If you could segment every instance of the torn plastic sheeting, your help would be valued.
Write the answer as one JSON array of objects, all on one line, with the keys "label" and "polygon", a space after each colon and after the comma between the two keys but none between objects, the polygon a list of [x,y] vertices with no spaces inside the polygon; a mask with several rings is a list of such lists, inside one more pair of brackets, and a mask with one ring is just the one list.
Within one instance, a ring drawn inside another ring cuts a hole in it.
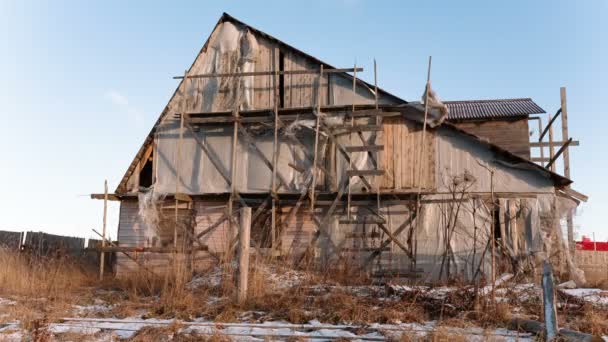
[{"label": "torn plastic sheeting", "polygon": [[[175,193],[176,170],[175,165],[179,165],[180,192],[188,194],[225,193],[230,191],[230,187],[224,177],[231,179],[231,165],[233,128],[229,126],[217,127],[201,127],[197,132],[185,131],[183,135],[179,159],[177,160],[177,146],[179,139],[179,121],[172,121],[163,125],[156,134],[157,154],[157,178],[154,190],[163,193]],[[269,192],[271,184],[272,171],[246,139],[240,135],[237,146],[237,166],[236,189],[241,192]],[[300,172],[293,169],[289,164],[295,165],[302,170],[312,167],[310,161],[306,158],[303,147],[284,137],[279,137],[277,171],[278,175],[289,183],[277,189],[281,192],[298,192],[304,185],[304,179]],[[261,134],[251,136],[255,144],[269,162],[273,160],[274,139],[272,135]],[[308,130],[297,136],[307,150],[312,150],[314,136]],[[210,157],[200,146],[192,134],[197,134],[198,139],[206,144],[210,153],[216,157]],[[218,161],[219,171],[212,160]]]},{"label": "torn plastic sheeting", "polygon": [[[229,22],[224,22],[214,33],[210,40],[209,48],[201,55],[189,71],[190,75],[201,74],[247,72],[255,71],[256,56],[258,51],[258,44],[255,36],[245,29],[236,26]],[[235,107],[237,85],[241,88],[239,108],[246,110],[254,108],[254,76],[238,77],[232,76],[220,78],[216,77],[195,79],[184,79],[183,84],[187,86],[185,93],[189,100],[188,111],[209,112],[231,110]],[[183,96],[180,94],[171,101],[170,112],[179,112],[182,105]]]}]

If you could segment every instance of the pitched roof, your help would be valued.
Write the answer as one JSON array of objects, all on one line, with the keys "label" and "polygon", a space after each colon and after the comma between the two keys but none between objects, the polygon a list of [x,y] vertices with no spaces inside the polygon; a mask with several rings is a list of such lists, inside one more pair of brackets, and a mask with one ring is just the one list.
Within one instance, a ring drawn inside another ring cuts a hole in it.
[{"label": "pitched roof", "polygon": [[448,119],[452,121],[465,120],[481,120],[518,117],[526,116],[532,114],[538,114],[546,112],[530,98],[517,98],[515,99],[502,99],[480,100],[454,101],[444,101],[449,110]]},{"label": "pitched roof", "polygon": [[[336,68],[276,38],[241,21],[224,12],[214,27],[203,46],[192,63],[188,71],[192,68],[202,53],[206,50],[213,32],[224,22],[231,22],[241,26],[245,27],[252,32],[276,43],[280,46],[324,66],[324,68],[333,69]],[[175,96],[182,85],[183,79],[182,79],[159,117],[133,160],[129,166],[117,188],[115,193],[120,193],[125,191],[128,180],[131,175],[135,170],[140,160],[143,156],[148,146],[152,143],[155,130],[163,118],[167,113],[168,109],[168,105]],[[406,104],[406,101],[378,87],[378,92],[395,100],[394,102]],[[365,86],[371,89],[373,85],[358,78],[357,83]],[[352,81],[353,76],[347,73],[342,74]]]},{"label": "pitched roof", "polygon": [[[528,98],[526,99],[484,100],[462,101],[444,101],[450,110],[448,120],[468,119],[478,118],[483,119],[505,117],[509,117],[509,110],[505,109],[510,107],[511,116],[545,113],[545,111]],[[149,133],[141,147],[125,173],[114,193],[124,193],[130,176],[135,170],[140,160],[143,156],[148,146],[153,143],[154,132],[164,116],[168,114],[168,105],[182,85],[183,79],[178,85],[171,98]],[[316,62],[327,68],[334,68],[334,67],[266,33],[256,29],[242,22],[224,12],[212,31],[216,30],[221,23],[228,21],[244,26],[251,31],[277,43],[284,48],[292,51]],[[534,169],[548,173],[555,182],[560,185],[569,184],[571,180],[547,170],[528,160],[519,157],[493,144],[485,142],[478,137],[449,124],[443,123],[448,127],[473,137],[483,143],[487,144],[494,149],[530,166]],[[408,102],[378,87],[378,93],[391,97],[403,106],[407,106]],[[190,70],[198,58],[206,50],[211,34],[197,55],[189,69]],[[358,78],[357,82],[372,88],[372,85]],[[466,107],[478,109],[467,111],[474,114],[457,114],[462,107],[461,113],[467,113]],[[516,108],[528,108],[528,113],[515,114],[522,111]],[[344,72],[344,76],[352,80],[352,76]],[[505,108],[499,110],[500,106]]]}]

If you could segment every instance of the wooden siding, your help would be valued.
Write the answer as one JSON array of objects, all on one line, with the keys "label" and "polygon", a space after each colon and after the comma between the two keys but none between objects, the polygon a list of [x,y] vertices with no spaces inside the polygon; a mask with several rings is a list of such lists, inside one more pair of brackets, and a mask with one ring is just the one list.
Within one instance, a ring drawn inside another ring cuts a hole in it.
[{"label": "wooden siding", "polygon": [[425,141],[426,146],[425,150],[425,154],[422,158],[424,163],[422,167],[422,178],[418,178],[419,166],[419,148],[422,143],[422,126],[400,117],[385,118],[383,125],[384,145],[382,164],[386,174],[382,177],[381,186],[382,189],[399,191],[416,189],[418,184],[418,179],[420,179],[422,185],[422,189],[435,189],[435,132],[427,129]]},{"label": "wooden siding", "polygon": [[522,119],[514,120],[473,121],[475,122],[455,122],[456,126],[487,140],[521,157],[530,159],[529,129],[527,117]]},{"label": "wooden siding", "polygon": [[[258,109],[273,108],[274,104],[274,75],[270,75],[266,76],[254,76],[254,108]],[[274,44],[268,40],[261,37],[257,37],[258,49],[255,64],[255,71],[262,72],[278,70],[278,50]]]},{"label": "wooden siding", "polygon": [[[119,220],[118,239],[120,246],[142,247],[161,246],[153,237],[156,234],[146,231],[147,228],[139,216],[138,200],[121,201]],[[211,226],[223,216],[226,203],[214,201],[194,201],[193,210],[186,212],[194,214],[194,221],[193,234],[197,235]],[[234,236],[230,231],[228,221],[226,220],[201,238],[201,242],[208,247],[211,253],[220,253],[224,251]],[[171,266],[172,262],[171,254],[151,253],[131,253],[138,261],[150,268],[160,272]],[[123,254],[117,253],[117,274],[121,276],[127,273],[139,271],[139,267],[135,262]],[[194,270],[202,270],[209,266],[214,259],[209,252],[199,251],[194,254]]]},{"label": "wooden siding", "polygon": [[[316,85],[318,76],[317,74],[289,75],[289,74],[284,77],[284,107],[298,107],[317,106],[317,101],[318,90]],[[295,70],[319,70],[320,66],[300,55],[288,51],[284,56],[284,70],[288,71]],[[327,74],[324,74],[321,83],[321,105],[328,105],[328,81]]]}]

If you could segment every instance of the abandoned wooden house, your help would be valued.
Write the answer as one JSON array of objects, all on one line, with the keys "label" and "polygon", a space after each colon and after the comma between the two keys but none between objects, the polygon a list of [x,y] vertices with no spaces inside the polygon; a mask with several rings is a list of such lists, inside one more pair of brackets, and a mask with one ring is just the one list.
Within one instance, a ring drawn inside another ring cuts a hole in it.
[{"label": "abandoned wooden house", "polygon": [[327,267],[347,264],[376,276],[413,276],[428,280],[457,276],[466,279],[489,277],[494,255],[498,268],[533,269],[536,260],[551,253],[559,236],[561,221],[583,196],[570,189],[571,180],[545,167],[550,158],[541,159],[542,166],[531,160],[528,122],[531,115],[545,112],[530,99],[439,102],[432,103],[431,94],[418,103],[408,102],[360,79],[361,68],[337,69],[224,13],[185,75],[122,179],[111,199],[120,201],[118,241],[121,248],[138,253],[118,256],[117,273],[134,272],[140,265],[158,269],[171,266],[172,252],[188,254],[196,271],[232,249],[238,230],[239,207],[252,207],[251,240],[255,251],[297,266],[303,264]]}]

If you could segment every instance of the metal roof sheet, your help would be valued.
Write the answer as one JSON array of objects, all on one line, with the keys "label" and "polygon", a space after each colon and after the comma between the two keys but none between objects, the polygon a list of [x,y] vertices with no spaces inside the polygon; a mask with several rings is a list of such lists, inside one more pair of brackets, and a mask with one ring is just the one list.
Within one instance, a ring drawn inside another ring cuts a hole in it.
[{"label": "metal roof sheet", "polygon": [[546,112],[530,98],[518,98],[516,99],[503,99],[481,100],[453,101],[444,101],[449,110],[448,120],[478,120],[526,116],[532,114],[540,114]]}]

